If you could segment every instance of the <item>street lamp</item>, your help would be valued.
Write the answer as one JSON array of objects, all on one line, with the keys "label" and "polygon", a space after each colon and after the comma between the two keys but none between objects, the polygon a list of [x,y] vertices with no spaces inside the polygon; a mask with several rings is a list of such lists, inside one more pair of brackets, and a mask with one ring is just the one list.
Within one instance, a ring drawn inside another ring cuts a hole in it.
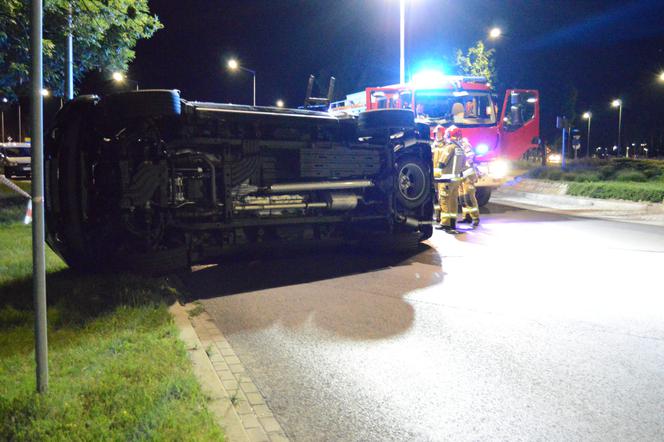
[{"label": "street lamp", "polygon": [[502,36],[502,30],[499,28],[497,27],[493,27],[489,32],[489,39],[495,40]]},{"label": "street lamp", "polygon": [[663,71],[658,75],[658,79],[659,81],[664,83],[664,71]]},{"label": "street lamp", "polygon": [[280,99],[279,98],[276,102],[276,106],[280,108],[283,108],[285,105],[284,101]]},{"label": "street lamp", "polygon": [[582,115],[583,119],[584,119],[588,120],[587,129],[587,157],[590,157],[590,146],[589,148],[590,142],[590,134],[591,124],[592,114],[589,110]]},{"label": "street lamp", "polygon": [[48,89],[42,88],[41,91],[41,95],[44,97],[46,97],[50,96],[50,91]]},{"label": "street lamp", "polygon": [[114,71],[111,76],[113,81],[119,84],[126,82],[134,83],[136,90],[139,90],[139,86],[138,82],[134,80],[130,80],[126,75],[121,72],[117,71]]},{"label": "street lamp", "polygon": [[622,99],[615,99],[611,102],[611,106],[615,108],[617,107],[619,109],[618,130],[618,155],[620,155],[621,141],[621,135],[622,113],[622,108],[623,104],[621,100]]},{"label": "street lamp", "polygon": [[256,106],[256,71],[247,68],[240,65],[237,60],[233,59],[229,59],[227,63],[228,68],[232,71],[241,70],[252,74],[253,78],[253,106]]}]

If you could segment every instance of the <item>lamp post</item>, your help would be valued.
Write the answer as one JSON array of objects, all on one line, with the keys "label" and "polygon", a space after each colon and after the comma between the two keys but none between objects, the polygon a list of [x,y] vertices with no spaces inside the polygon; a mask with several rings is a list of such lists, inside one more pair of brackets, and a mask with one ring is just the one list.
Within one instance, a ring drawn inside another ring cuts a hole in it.
[{"label": "lamp post", "polygon": [[620,155],[621,143],[621,135],[622,113],[622,107],[623,103],[622,103],[621,99],[614,99],[611,104],[611,106],[615,108],[616,106],[619,110],[618,129],[618,152],[617,150],[618,155]]},{"label": "lamp post", "polygon": [[236,59],[230,59],[227,64],[228,68],[232,71],[241,70],[252,74],[253,78],[253,106],[256,106],[256,71],[247,68],[240,65]]},{"label": "lamp post", "polygon": [[405,84],[405,4],[406,0],[400,0],[400,84]]},{"label": "lamp post", "polygon": [[[0,112],[1,129],[2,143],[6,142],[5,141],[5,135],[4,116],[4,106]],[[8,99],[4,96],[1,101],[3,106],[7,103],[8,103]]]},{"label": "lamp post", "polygon": [[582,115],[583,119],[585,119],[588,121],[587,128],[587,143],[586,156],[590,158],[590,136],[591,124],[592,114],[589,110]]}]

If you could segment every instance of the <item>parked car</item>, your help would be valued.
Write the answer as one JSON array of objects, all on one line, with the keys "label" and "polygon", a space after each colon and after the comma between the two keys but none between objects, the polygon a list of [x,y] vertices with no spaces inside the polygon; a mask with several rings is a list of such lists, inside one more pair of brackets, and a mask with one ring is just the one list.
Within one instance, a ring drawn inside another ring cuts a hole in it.
[{"label": "parked car", "polygon": [[29,143],[0,143],[0,171],[6,176],[12,178],[12,177],[31,178],[31,151]]}]

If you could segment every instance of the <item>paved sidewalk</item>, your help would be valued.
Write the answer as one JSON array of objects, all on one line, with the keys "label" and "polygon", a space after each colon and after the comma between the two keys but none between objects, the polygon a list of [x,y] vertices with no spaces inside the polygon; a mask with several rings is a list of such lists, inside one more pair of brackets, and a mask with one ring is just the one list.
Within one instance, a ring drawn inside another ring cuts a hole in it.
[{"label": "paved sidewalk", "polygon": [[180,330],[181,338],[187,346],[195,373],[206,395],[210,399],[209,408],[217,417],[225,431],[227,439],[233,442],[280,442],[289,440],[282,428],[267,405],[262,395],[246,371],[243,365],[210,316],[197,304],[188,304],[184,306],[177,304],[171,307],[171,311]]}]

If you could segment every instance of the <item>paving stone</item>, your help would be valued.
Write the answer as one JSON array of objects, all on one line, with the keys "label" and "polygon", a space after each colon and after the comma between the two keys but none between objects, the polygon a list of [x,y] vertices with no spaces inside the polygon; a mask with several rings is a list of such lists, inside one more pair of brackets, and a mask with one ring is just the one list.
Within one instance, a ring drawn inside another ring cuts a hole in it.
[{"label": "paving stone", "polygon": [[243,424],[246,429],[255,428],[261,427],[261,423],[260,425],[258,418],[252,413],[249,413],[240,415]]},{"label": "paving stone", "polygon": [[238,400],[236,403],[235,408],[238,414],[249,414],[253,413],[252,408],[249,404],[246,398],[241,398],[240,399],[238,395]]},{"label": "paving stone", "polygon": [[264,404],[264,401],[261,394],[257,393],[247,393],[247,396],[246,394],[248,400],[251,405],[260,405]]},{"label": "paving stone", "polygon": [[269,434],[270,440],[272,442],[289,442],[289,439],[282,433],[271,433]]},{"label": "paving stone", "polygon": [[218,371],[217,374],[220,380],[222,381],[231,380],[235,380],[235,376],[228,370],[220,370],[222,371]]},{"label": "paving stone", "polygon": [[220,351],[221,355],[226,356],[226,357],[231,356],[235,357],[235,354],[231,348],[230,347],[228,348],[224,348],[220,349]]},{"label": "paving stone", "polygon": [[246,430],[250,442],[269,442],[269,439],[266,433],[260,428],[254,428]]},{"label": "paving stone", "polygon": [[216,371],[217,370],[230,370],[229,366],[224,362],[214,362],[214,360],[212,364]]},{"label": "paving stone", "polygon": [[253,382],[243,382],[239,384],[241,388],[244,393],[258,393],[258,389],[257,388]]},{"label": "paving stone", "polygon": [[273,415],[269,408],[265,405],[254,405],[253,410],[258,417],[269,417],[273,416]]},{"label": "paving stone", "polygon": [[239,364],[234,364],[229,366],[230,371],[234,373],[241,373],[245,371],[243,365]]},{"label": "paving stone", "polygon": [[266,417],[264,418],[260,418],[260,422],[267,433],[268,432],[276,432],[281,430],[281,427],[274,417]]},{"label": "paving stone", "polygon": [[225,362],[229,364],[230,365],[241,364],[241,362],[238,357],[233,355],[231,356],[225,356]]},{"label": "paving stone", "polygon": [[227,391],[232,392],[237,390],[239,385],[237,381],[235,380],[224,380],[223,379],[222,384]]}]

